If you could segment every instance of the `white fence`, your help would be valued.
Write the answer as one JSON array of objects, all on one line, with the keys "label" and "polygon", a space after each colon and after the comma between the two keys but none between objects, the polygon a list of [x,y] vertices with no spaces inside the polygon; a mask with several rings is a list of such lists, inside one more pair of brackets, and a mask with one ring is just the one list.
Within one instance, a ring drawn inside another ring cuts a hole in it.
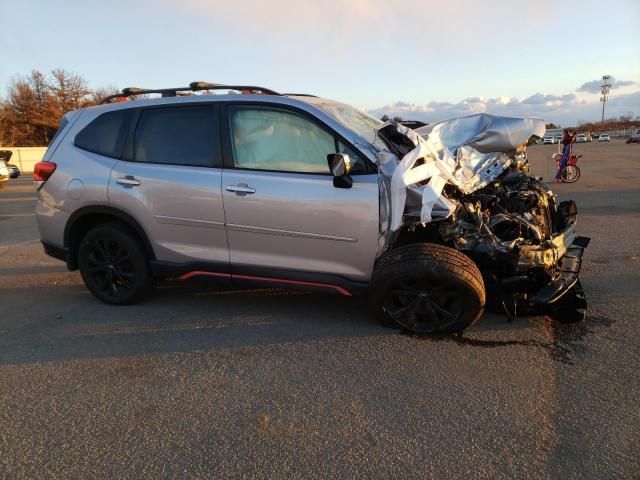
[{"label": "white fence", "polygon": [[41,161],[48,147],[4,147],[0,146],[0,150],[8,150],[13,152],[12,158],[8,162],[15,165],[20,169],[22,173],[28,173],[33,172],[34,164]]}]

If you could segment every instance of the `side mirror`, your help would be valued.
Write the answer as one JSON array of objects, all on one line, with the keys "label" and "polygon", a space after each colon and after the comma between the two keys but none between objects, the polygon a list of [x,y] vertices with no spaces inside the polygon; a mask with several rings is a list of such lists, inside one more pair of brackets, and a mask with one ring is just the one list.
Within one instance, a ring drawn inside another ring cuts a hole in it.
[{"label": "side mirror", "polygon": [[353,183],[352,179],[349,174],[351,170],[351,162],[348,154],[339,153],[327,154],[327,159],[330,170],[333,176],[333,183],[335,188],[351,188]]}]

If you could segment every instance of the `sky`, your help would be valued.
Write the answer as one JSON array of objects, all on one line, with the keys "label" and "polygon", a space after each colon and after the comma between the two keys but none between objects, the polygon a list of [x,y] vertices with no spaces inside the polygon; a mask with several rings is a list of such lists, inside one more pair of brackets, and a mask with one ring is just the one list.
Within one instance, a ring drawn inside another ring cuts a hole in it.
[{"label": "sky", "polygon": [[57,0],[0,0],[0,95],[4,95],[15,76],[35,70],[46,71],[59,67],[82,75],[93,88],[106,86],[155,88],[181,86],[197,80],[219,83],[261,85],[277,91],[310,93],[348,103],[380,117],[384,113],[409,119],[433,121],[480,112],[518,116],[534,116],[566,126],[601,118],[598,83],[605,73],[615,78],[605,116],[618,116],[631,112],[640,117],[640,0],[618,0],[608,3],[590,0],[441,0],[437,1],[355,0],[346,1],[240,0],[229,2],[210,0]]}]

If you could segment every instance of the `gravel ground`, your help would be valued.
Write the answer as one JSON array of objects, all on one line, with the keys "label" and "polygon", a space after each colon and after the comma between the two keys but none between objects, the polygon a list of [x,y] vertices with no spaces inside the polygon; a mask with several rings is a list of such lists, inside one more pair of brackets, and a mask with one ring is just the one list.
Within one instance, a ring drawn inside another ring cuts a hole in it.
[{"label": "gravel ground", "polygon": [[[364,300],[277,290],[212,290],[200,285],[167,284],[144,304],[121,308],[101,304],[85,290],[77,273],[68,273],[62,263],[43,255],[32,214],[35,195],[28,179],[12,180],[0,193],[0,477],[5,478],[531,478],[640,478],[640,378],[640,341],[638,337],[640,274],[640,145],[580,144],[582,177],[576,184],[555,186],[562,199],[575,198],[580,211],[579,232],[592,238],[581,277],[590,305],[588,320],[576,325],[559,325],[544,317],[520,318],[510,324],[504,316],[487,314],[462,337],[413,337],[380,327],[368,314]],[[556,146],[533,146],[529,154],[536,173],[550,179],[555,168],[550,156]]]}]

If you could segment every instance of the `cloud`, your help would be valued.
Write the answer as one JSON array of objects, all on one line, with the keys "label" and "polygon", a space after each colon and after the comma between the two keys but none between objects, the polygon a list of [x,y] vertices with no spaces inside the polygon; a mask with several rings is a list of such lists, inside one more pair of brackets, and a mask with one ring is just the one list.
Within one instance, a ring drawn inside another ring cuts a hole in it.
[{"label": "cloud", "polygon": [[620,107],[627,110],[624,113],[627,111],[633,111],[637,114],[640,114],[640,91],[632,93],[623,95],[619,95],[611,98],[608,104],[610,106],[616,107]]},{"label": "cloud", "polygon": [[[599,118],[601,104],[596,101],[591,101],[571,93],[559,95],[537,93],[522,99],[514,97],[499,97],[486,99],[482,97],[470,97],[454,103],[450,102],[431,102],[424,104],[416,104],[404,101],[400,101],[389,105],[370,109],[369,113],[379,118],[385,114],[391,117],[399,116],[404,119],[417,120],[431,122],[478,113],[488,113],[505,116],[526,117],[536,117],[566,125]],[[631,112],[640,113],[640,91],[632,93],[613,96],[607,105],[606,116],[613,117]]]},{"label": "cloud", "polygon": [[567,94],[558,96],[554,95],[544,95],[541,93],[537,93],[525,99],[520,103],[527,104],[537,105],[542,104],[546,104],[550,102],[561,102],[572,101],[577,97],[573,94]]},{"label": "cloud", "polygon": [[444,102],[433,102],[423,105],[412,104],[407,102],[399,102],[370,110],[373,115],[379,117],[385,114],[389,116],[399,116],[403,118],[427,121],[431,122],[448,118],[468,115],[478,113],[490,113],[509,116],[531,116],[544,117],[547,113],[558,110],[569,109],[579,101],[571,94],[560,96],[536,94],[523,100],[515,98],[501,97],[485,99],[481,97],[473,97],[464,99],[456,103]]},{"label": "cloud", "polygon": [[[601,89],[602,79],[587,82],[580,86],[576,91],[580,92],[589,93],[600,93]],[[629,86],[637,85],[637,82],[625,80],[618,80],[612,77],[610,83],[612,84],[611,89],[616,89]]]},{"label": "cloud", "polygon": [[[506,0],[484,0],[481,8],[470,8],[467,0],[430,0],[408,3],[404,0],[328,0],[313,2],[301,2],[297,0],[242,0],[234,2],[223,0],[161,0],[161,2],[207,16],[235,29],[243,31],[245,35],[271,45],[289,49],[299,44],[306,45],[321,41],[324,47],[339,47],[341,51],[348,51],[356,44],[363,43],[371,46],[372,52],[379,48],[395,44],[403,48],[419,45],[427,45],[431,42],[450,47],[468,47],[468,41],[479,42],[483,37],[478,35],[479,24],[486,30],[499,27],[504,36],[509,32],[523,34],[521,25],[522,9],[518,2]],[[547,19],[544,12],[553,5],[551,0],[542,0],[535,9],[527,14],[527,33],[545,28]]]}]

